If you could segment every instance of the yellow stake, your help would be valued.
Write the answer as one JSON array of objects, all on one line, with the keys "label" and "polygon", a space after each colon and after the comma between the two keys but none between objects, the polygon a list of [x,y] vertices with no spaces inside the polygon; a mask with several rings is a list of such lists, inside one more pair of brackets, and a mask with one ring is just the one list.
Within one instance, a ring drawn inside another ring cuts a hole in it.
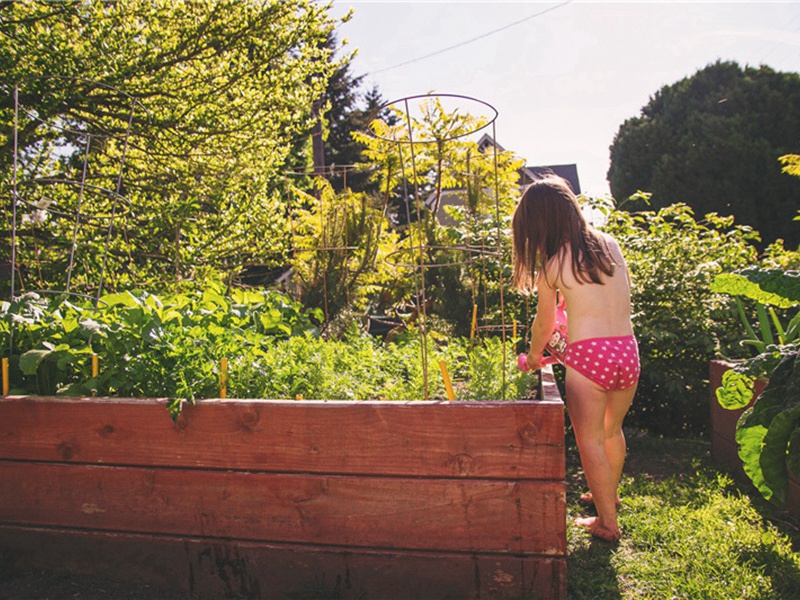
[{"label": "yellow stake", "polygon": [[446,365],[445,360],[440,360],[439,365],[442,375],[447,395],[450,401],[455,401],[455,396],[452,385]]},{"label": "yellow stake", "polygon": [[9,392],[9,373],[8,358],[3,357],[2,360],[2,388],[3,396],[7,396]]},{"label": "yellow stake", "polygon": [[474,303],[473,308],[471,326],[470,340],[474,338],[477,325],[477,315],[478,305]]},{"label": "yellow stake", "polygon": [[227,387],[228,365],[228,359],[224,356],[220,361],[220,392],[219,397],[223,399],[227,397]]},{"label": "yellow stake", "polygon": [[[99,374],[99,360],[97,354],[92,354],[91,363],[91,372],[92,378],[97,378]],[[92,390],[92,396],[95,396],[95,392]]]},{"label": "yellow stake", "polygon": [[515,319],[513,322],[513,327],[512,338],[515,339],[517,338],[517,322]]}]

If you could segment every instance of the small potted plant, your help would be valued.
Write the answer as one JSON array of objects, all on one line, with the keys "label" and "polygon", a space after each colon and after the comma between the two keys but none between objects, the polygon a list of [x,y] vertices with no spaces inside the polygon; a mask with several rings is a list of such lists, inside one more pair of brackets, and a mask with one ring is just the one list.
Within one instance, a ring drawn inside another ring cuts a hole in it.
[{"label": "small potted plant", "polygon": [[[720,386],[715,389],[715,399],[723,409],[740,411],[736,425],[735,439],[744,472],[767,499],[786,506],[794,516],[800,516],[800,310],[791,317],[785,327],[775,309],[789,309],[800,305],[800,271],[749,267],[741,271],[718,275],[712,284],[712,291],[733,295],[748,337],[741,343],[753,346],[757,352],[755,356],[738,362],[722,374]],[[747,318],[741,298],[748,298],[756,302],[757,327],[752,326]]]}]

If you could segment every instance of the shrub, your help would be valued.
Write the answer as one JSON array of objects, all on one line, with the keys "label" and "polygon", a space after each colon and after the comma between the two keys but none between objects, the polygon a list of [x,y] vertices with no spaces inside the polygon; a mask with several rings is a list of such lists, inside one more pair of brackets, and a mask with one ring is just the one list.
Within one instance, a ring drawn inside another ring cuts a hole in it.
[{"label": "shrub", "polygon": [[741,268],[756,261],[756,251],[749,243],[758,237],[750,228],[734,225],[733,219],[710,214],[698,222],[689,206],[677,204],[659,210],[631,213],[606,209],[607,219],[603,228],[618,239],[625,253],[632,279],[633,322],[640,347],[642,370],[638,393],[628,420],[629,424],[667,435],[698,434],[706,430],[709,419],[707,396],[708,362],[719,353],[734,354],[743,352],[736,343],[740,336],[735,324],[737,319],[728,297],[710,292],[710,284],[716,274]]}]

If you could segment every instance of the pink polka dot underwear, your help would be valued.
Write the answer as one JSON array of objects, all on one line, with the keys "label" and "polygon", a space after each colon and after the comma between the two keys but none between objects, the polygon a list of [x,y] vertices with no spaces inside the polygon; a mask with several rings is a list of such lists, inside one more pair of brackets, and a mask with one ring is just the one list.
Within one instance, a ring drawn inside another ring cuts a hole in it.
[{"label": "pink polka dot underwear", "polygon": [[624,390],[636,384],[639,378],[640,368],[638,346],[634,336],[623,336],[619,337],[593,338],[570,343],[567,347],[563,364],[574,369],[592,381],[609,391]]}]

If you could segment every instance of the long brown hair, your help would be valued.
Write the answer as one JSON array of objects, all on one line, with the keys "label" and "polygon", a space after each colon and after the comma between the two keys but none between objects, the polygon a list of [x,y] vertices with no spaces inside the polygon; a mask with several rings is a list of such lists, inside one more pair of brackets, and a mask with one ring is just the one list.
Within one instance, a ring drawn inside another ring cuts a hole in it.
[{"label": "long brown hair", "polygon": [[568,244],[571,249],[571,270],[576,280],[582,283],[593,283],[602,284],[601,273],[609,276],[613,275],[615,266],[606,241],[588,226],[582,214],[576,197],[567,181],[555,175],[548,175],[527,187],[513,215],[512,226],[514,258],[514,284],[520,291],[527,292],[533,291],[537,271],[542,270],[547,262],[559,253],[560,248]]}]

